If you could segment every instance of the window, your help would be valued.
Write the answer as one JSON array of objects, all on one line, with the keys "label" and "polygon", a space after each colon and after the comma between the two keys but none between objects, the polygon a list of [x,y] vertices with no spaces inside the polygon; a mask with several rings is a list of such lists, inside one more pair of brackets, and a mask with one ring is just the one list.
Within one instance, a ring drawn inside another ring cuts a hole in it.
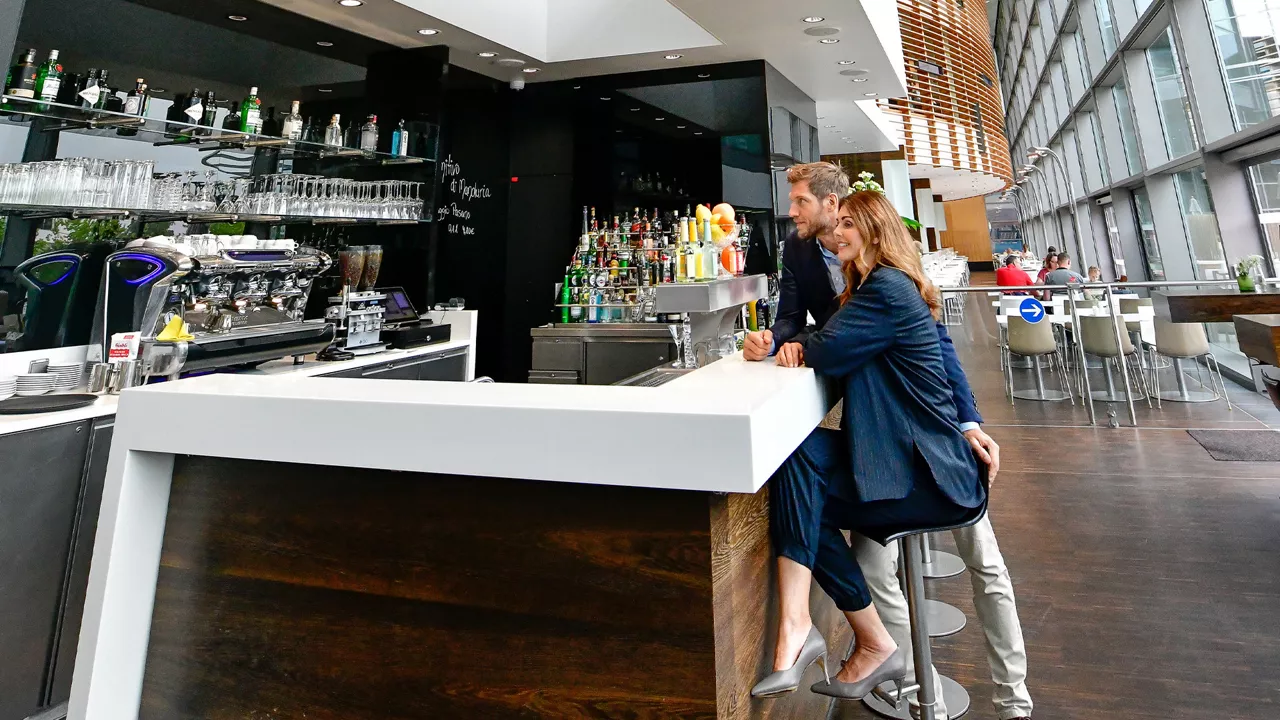
[{"label": "window", "polygon": [[1271,273],[1275,274],[1280,266],[1280,256],[1276,252],[1280,247],[1280,159],[1251,166],[1248,169],[1258,220],[1263,232],[1267,252],[1271,265]]},{"label": "window", "polygon": [[1123,256],[1114,206],[1108,202],[1103,208],[1104,221],[1106,225],[1108,244],[1110,250],[1113,269],[1113,279],[1117,280],[1122,277],[1127,275]]},{"label": "window", "polygon": [[1142,165],[1137,136],[1126,86],[1123,79],[1111,88],[1116,109],[1127,168],[1130,175],[1136,174],[1141,170]]},{"label": "window", "polygon": [[1135,189],[1133,193],[1133,197],[1136,219],[1140,234],[1141,242],[1141,247],[1149,278],[1153,281],[1162,281],[1167,279],[1164,270],[1159,246],[1155,230],[1153,216],[1148,196],[1145,189]]},{"label": "window", "polygon": [[1208,187],[1202,167],[1174,174],[1174,183],[1179,205],[1188,239],[1188,245],[1196,278],[1204,280],[1231,279],[1232,275],[1228,267]]},{"label": "window", "polygon": [[1207,5],[1217,46],[1219,61],[1226,79],[1230,103],[1237,129],[1243,129],[1280,114],[1280,50],[1277,46],[1277,37],[1280,33],[1280,1],[1274,0],[1208,0]]},{"label": "window", "polygon": [[1135,0],[1136,10],[1138,16],[1141,16],[1146,9],[1151,5],[1152,0]]},{"label": "window", "polygon": [[1177,53],[1173,41],[1172,30],[1167,28],[1155,43],[1147,49],[1147,54],[1160,117],[1164,126],[1165,143],[1170,158],[1177,158],[1194,151],[1197,143],[1190,105],[1181,72]]},{"label": "window", "polygon": [[1110,58],[1117,46],[1117,37],[1109,0],[1094,0],[1094,5],[1099,25],[1105,58]]}]

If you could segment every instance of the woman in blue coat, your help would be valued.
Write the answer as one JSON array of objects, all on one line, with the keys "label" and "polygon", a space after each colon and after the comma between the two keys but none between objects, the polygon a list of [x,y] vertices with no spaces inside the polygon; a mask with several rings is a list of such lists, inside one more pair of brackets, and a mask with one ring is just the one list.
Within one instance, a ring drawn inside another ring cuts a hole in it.
[{"label": "woman in blue coat", "polygon": [[861,571],[840,530],[852,530],[881,542],[898,531],[958,524],[981,513],[986,501],[985,475],[960,429],[952,393],[943,364],[935,322],[940,309],[939,293],[923,272],[915,241],[908,235],[896,210],[880,192],[859,192],[843,199],[835,232],[847,282],[840,309],[822,329],[805,339],[802,362],[841,386],[844,405],[840,430],[816,429],[784,463],[770,481],[771,529],[778,560],[780,611],[777,658],[797,658],[760,681],[751,694],[769,696],[795,690],[805,669],[816,660],[826,663],[826,643],[811,621],[808,604],[810,581],[815,578],[853,626],[857,649],[836,676],[813,686],[812,691],[843,698],[861,698],[881,683],[905,678],[909,661],[879,620]]}]

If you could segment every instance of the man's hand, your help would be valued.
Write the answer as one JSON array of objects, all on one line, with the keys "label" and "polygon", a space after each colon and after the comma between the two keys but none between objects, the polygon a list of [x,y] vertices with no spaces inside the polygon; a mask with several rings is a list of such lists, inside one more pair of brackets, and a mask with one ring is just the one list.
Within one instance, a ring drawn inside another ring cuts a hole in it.
[{"label": "man's hand", "polygon": [[979,458],[988,465],[989,469],[988,479],[990,484],[994,484],[1000,465],[998,444],[981,429],[973,429],[963,433]]},{"label": "man's hand", "polygon": [[772,332],[767,329],[759,332],[749,332],[745,337],[743,348],[744,359],[751,361],[763,361],[772,350],[773,338]]},{"label": "man's hand", "polygon": [[804,353],[802,344],[795,342],[787,342],[780,347],[776,357],[776,364],[781,367],[787,367],[796,368],[802,366]]}]

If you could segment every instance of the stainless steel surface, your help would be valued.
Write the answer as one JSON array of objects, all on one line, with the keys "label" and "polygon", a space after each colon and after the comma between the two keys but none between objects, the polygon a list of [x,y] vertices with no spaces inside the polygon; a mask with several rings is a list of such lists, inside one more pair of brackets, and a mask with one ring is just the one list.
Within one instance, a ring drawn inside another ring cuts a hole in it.
[{"label": "stainless steel surface", "polygon": [[609,340],[623,338],[669,339],[669,332],[665,323],[626,323],[592,324],[583,323],[579,324],[557,324],[550,326],[531,328],[531,336],[536,340],[547,338],[576,338],[588,342],[599,339]]},{"label": "stainless steel surface", "polygon": [[614,384],[621,386],[646,387],[656,387],[689,373],[693,369],[675,368],[667,366],[659,366],[620,381]]},{"label": "stainless steel surface", "polygon": [[93,393],[100,393],[106,391],[111,372],[111,365],[107,363],[94,363],[91,367],[89,375],[88,392]]},{"label": "stainless steel surface", "polygon": [[686,283],[670,283],[656,286],[657,313],[711,313],[735,308],[768,295],[768,279],[763,274],[720,279],[710,282]]},{"label": "stainless steel surface", "polygon": [[945,637],[959,633],[967,625],[967,619],[963,612],[953,606],[943,602],[930,599],[925,601],[926,607],[927,624],[930,637],[934,638]]},{"label": "stainless steel surface", "polygon": [[[883,717],[904,720],[913,720],[918,717],[918,712],[913,712],[909,702],[903,702],[896,708],[879,697],[881,693],[891,695],[894,691],[893,683],[886,683],[881,685],[877,692],[865,697],[862,702],[873,712]],[[959,718],[970,710],[970,698],[964,688],[947,676],[940,676],[943,691],[942,695],[949,718]]]},{"label": "stainless steel surface", "polygon": [[49,360],[46,358],[29,361],[27,373],[46,373],[49,366]]}]

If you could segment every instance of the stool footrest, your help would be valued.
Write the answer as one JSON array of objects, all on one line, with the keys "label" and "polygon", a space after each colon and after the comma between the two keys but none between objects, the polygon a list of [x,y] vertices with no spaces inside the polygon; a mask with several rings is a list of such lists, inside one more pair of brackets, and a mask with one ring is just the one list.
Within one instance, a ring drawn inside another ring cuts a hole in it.
[{"label": "stool footrest", "polygon": [[878,686],[873,690],[873,694],[878,698],[887,704],[898,707],[901,700],[913,695],[919,691],[919,685],[915,683],[903,684],[900,690],[892,683],[887,682]]}]

